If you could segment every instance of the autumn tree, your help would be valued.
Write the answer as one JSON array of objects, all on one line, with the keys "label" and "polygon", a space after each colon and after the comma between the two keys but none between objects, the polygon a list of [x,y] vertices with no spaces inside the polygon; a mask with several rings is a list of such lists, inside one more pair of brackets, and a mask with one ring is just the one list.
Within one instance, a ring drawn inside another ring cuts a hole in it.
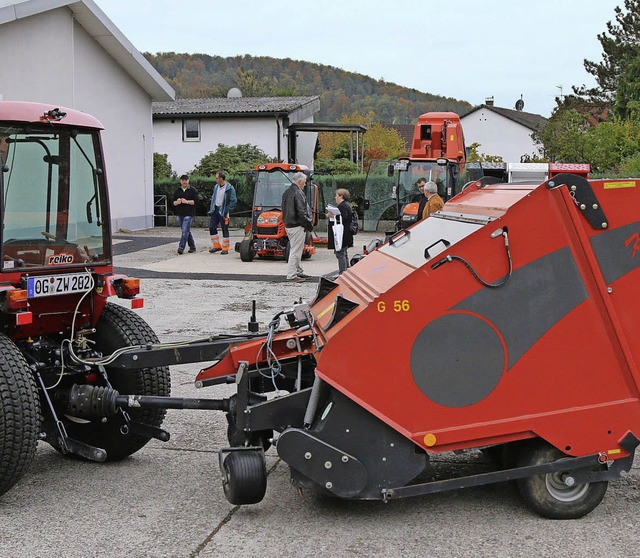
[{"label": "autumn tree", "polygon": [[[364,167],[366,168],[372,159],[395,159],[406,153],[407,149],[405,142],[395,129],[390,128],[376,120],[376,116],[373,110],[363,115],[357,111],[344,117],[338,122],[344,124],[356,124],[363,125],[368,129],[363,137],[364,147]],[[355,137],[350,134],[331,132],[320,132],[319,138],[320,149],[317,155],[317,159],[349,159],[352,153],[355,154],[357,148],[362,149],[363,145],[356,145]]]},{"label": "autumn tree", "polygon": [[502,156],[496,155],[488,155],[484,153],[480,153],[479,150],[481,144],[477,142],[473,142],[469,147],[470,151],[469,155],[467,158],[467,162],[504,162]]}]

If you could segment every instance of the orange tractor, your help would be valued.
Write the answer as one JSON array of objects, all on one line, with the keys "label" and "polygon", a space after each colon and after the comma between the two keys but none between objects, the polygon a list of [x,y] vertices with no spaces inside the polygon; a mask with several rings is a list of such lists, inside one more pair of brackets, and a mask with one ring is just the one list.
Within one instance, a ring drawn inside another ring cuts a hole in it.
[{"label": "orange tractor", "polygon": [[435,182],[441,197],[446,200],[460,191],[465,184],[482,176],[480,167],[476,164],[466,165],[464,138],[459,116],[450,112],[435,112],[421,115],[415,127],[408,158],[402,158],[396,161],[374,161],[370,166],[365,187],[365,230],[375,230],[379,220],[392,218],[398,221],[397,230],[408,227],[418,220],[419,199],[421,195],[417,187],[417,182],[421,179]]},{"label": "orange tractor", "polygon": [[[308,180],[305,189],[305,196],[313,214],[314,224],[317,224],[317,212],[319,201],[318,187],[311,183],[311,171],[305,165],[280,163],[259,164],[252,173],[254,180],[254,191],[251,220],[245,227],[245,236],[243,240],[235,245],[235,249],[240,255],[242,261],[251,262],[257,256],[261,258],[283,258],[288,261],[289,243],[282,217],[281,201],[283,193],[291,186],[293,177],[298,171],[307,174]],[[313,233],[307,233],[302,258],[308,260],[315,252]]]}]

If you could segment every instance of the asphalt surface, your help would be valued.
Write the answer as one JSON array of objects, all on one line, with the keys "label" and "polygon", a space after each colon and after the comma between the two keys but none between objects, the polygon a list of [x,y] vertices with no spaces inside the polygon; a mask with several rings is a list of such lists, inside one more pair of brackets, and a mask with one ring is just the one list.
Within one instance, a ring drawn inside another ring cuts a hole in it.
[{"label": "asphalt surface", "polygon": [[[63,457],[41,442],[32,467],[23,479],[0,499],[0,558],[212,557],[216,556],[305,557],[529,557],[640,556],[639,538],[640,466],[637,459],[630,474],[610,485],[604,500],[596,510],[582,520],[547,521],[525,508],[512,484],[501,484],[391,502],[349,502],[299,494],[290,486],[288,469],[272,448],[267,452],[268,484],[265,500],[255,506],[232,506],[223,496],[216,449],[226,446],[226,420],[221,412],[169,410],[164,424],[173,434],[169,443],[152,441],[139,452],[119,463],[93,464]],[[313,298],[318,277],[337,271],[333,252],[323,248],[302,266],[314,279],[296,285],[283,281],[286,264],[281,261],[241,262],[238,254],[208,254],[207,230],[195,230],[197,253],[176,255],[178,229],[156,229],[142,232],[116,235],[116,269],[141,277],[145,306],[139,312],[163,341],[188,340],[219,333],[245,332],[253,299],[257,304],[257,317],[263,328],[273,315],[297,300]],[[192,380],[205,363],[171,367],[174,396],[222,398],[233,393],[232,385],[195,390]],[[479,472],[489,467],[481,453],[449,456],[436,466]],[[353,342],[372,342],[370,333]],[[358,235],[359,244],[373,236]],[[231,241],[240,240],[236,230]]]}]

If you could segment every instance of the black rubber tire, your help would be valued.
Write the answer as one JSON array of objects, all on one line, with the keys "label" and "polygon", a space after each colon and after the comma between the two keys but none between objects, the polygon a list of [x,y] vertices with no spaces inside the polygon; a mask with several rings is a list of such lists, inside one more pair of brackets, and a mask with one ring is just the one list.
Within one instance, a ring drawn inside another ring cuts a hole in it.
[{"label": "black rubber tire", "polygon": [[223,489],[228,502],[235,505],[255,504],[262,500],[266,492],[267,475],[264,454],[258,451],[235,451],[227,454],[222,464],[223,484]]},{"label": "black rubber tire", "polygon": [[[139,316],[127,308],[111,303],[107,303],[97,323],[95,336],[96,348],[106,355],[110,354],[117,349],[127,346],[158,343],[158,338],[149,325]],[[151,438],[135,434],[124,435],[119,431],[123,423],[117,415],[104,423],[97,421],[79,423],[64,417],[63,420],[68,436],[107,451],[107,461],[117,461],[123,459],[141,449]],[[165,396],[170,395],[170,376],[168,367],[159,367],[130,370],[122,370],[106,367],[111,386],[123,395],[137,394],[142,395]],[[159,427],[163,421],[167,410],[155,409],[130,409],[126,411],[132,420]],[[60,451],[56,440],[52,445]]]},{"label": "black rubber tire", "polygon": [[35,454],[40,427],[40,412],[39,399],[34,377],[24,357],[15,344],[5,334],[0,334],[0,496],[8,491],[22,476],[32,461]]},{"label": "black rubber tire", "polygon": [[[571,487],[566,486],[563,481],[564,473],[550,473],[517,480],[517,485],[524,502],[534,511],[544,517],[555,519],[575,519],[585,516],[596,508],[604,497],[608,486],[608,482],[600,482],[577,484]],[[545,443],[535,443],[522,446],[518,461],[518,466],[536,465],[555,461],[568,457],[557,449]],[[605,464],[596,466],[593,470],[604,470],[608,466]]]},{"label": "black rubber tire", "polygon": [[253,261],[254,257],[255,257],[256,253],[253,247],[253,243],[249,240],[245,239],[240,243],[239,251],[242,262],[249,262]]},{"label": "black rubber tire", "polygon": [[289,258],[290,250],[290,243],[287,241],[283,248],[283,255],[284,261],[288,262]]}]

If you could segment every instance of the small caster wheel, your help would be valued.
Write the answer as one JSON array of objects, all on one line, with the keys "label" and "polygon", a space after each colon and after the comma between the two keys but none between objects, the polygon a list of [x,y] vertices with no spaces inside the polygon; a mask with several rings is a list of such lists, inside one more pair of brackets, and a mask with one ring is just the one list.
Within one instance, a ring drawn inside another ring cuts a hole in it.
[{"label": "small caster wheel", "polygon": [[261,449],[243,449],[234,451],[229,451],[227,455],[221,457],[221,465],[223,480],[223,489],[228,502],[235,505],[254,504],[262,500],[266,491],[267,474],[264,453]]}]

